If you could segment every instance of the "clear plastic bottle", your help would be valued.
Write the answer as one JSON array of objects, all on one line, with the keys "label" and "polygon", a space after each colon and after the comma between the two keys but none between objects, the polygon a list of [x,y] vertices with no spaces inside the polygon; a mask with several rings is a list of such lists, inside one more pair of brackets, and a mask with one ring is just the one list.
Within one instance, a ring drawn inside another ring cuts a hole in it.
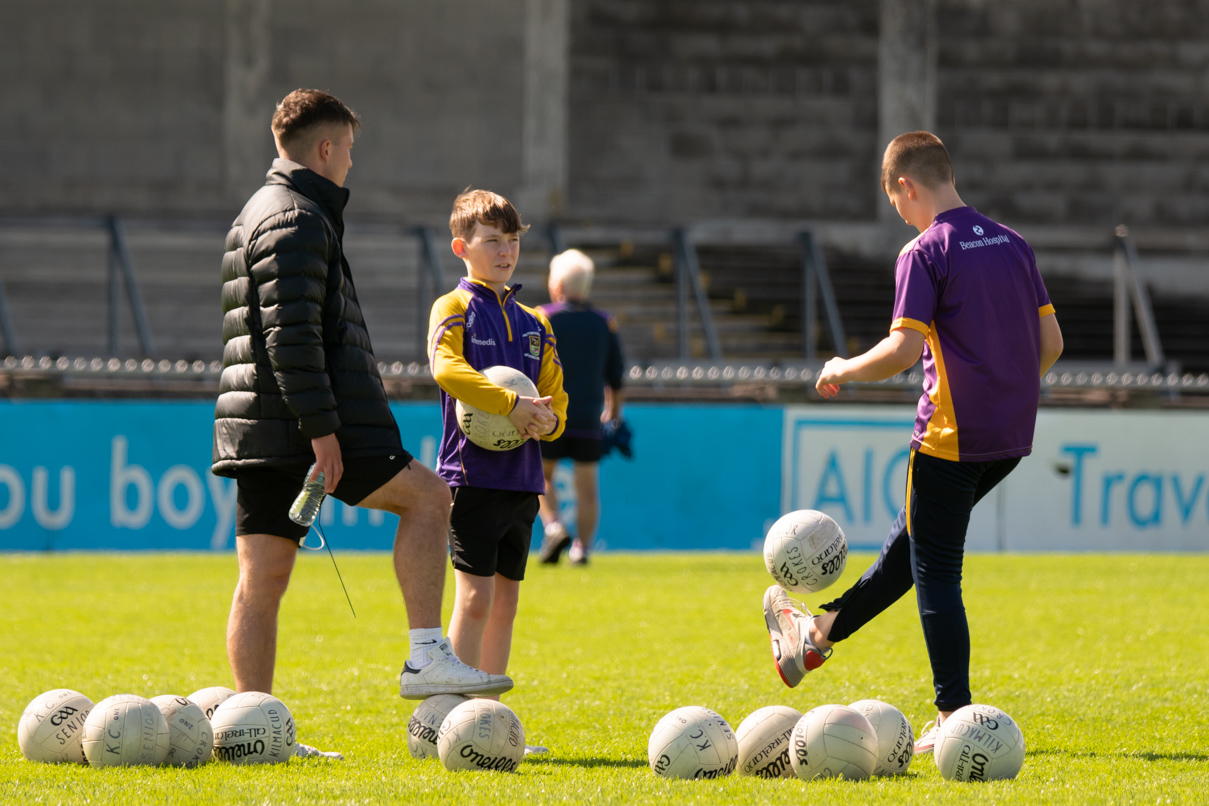
[{"label": "clear plastic bottle", "polygon": [[302,489],[290,508],[289,513],[290,520],[299,525],[310,528],[318,514],[325,495],[325,478],[322,470],[318,473],[314,481],[309,481],[315,467],[313,463],[307,472],[306,480]]}]

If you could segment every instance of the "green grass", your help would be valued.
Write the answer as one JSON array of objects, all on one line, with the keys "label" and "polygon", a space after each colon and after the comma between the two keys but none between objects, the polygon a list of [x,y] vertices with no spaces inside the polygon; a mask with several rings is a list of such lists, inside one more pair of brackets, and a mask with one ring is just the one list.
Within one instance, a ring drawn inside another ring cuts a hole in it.
[{"label": "green grass", "polygon": [[[96,701],[116,693],[188,693],[205,685],[231,684],[224,648],[225,617],[236,575],[234,556],[192,554],[0,555],[0,632],[5,638],[0,661],[0,798],[6,802],[341,803],[685,802],[936,803],[1194,803],[1209,800],[1209,590],[1209,556],[975,555],[967,560],[965,591],[973,633],[975,700],[999,706],[1020,720],[1029,750],[1018,780],[985,784],[955,784],[942,780],[930,758],[920,758],[903,778],[859,782],[729,779],[697,782],[661,781],[646,766],[646,743],[653,724],[671,708],[700,703],[720,712],[734,727],[755,708],[780,702],[803,711],[820,704],[880,696],[902,709],[917,730],[932,715],[928,667],[913,598],[909,596],[838,648],[832,660],[795,690],[784,689],[771,664],[759,604],[768,579],[757,554],[603,555],[588,569],[532,567],[524,587],[511,667],[518,688],[504,699],[522,718],[529,740],[551,747],[550,757],[525,761],[517,774],[446,772],[437,761],[415,762],[406,751],[405,726],[414,704],[398,698],[396,677],[406,652],[404,610],[385,554],[343,554],[339,560],[359,617],[351,618],[327,556],[303,555],[282,609],[276,693],[292,708],[302,741],[345,753],[345,763],[296,762],[274,767],[236,767],[213,763],[199,769],[95,769],[26,763],[19,755],[15,727],[26,703],[45,689],[73,687]],[[854,554],[838,590],[856,578],[871,558]],[[812,605],[832,596],[833,590],[809,598]]]}]

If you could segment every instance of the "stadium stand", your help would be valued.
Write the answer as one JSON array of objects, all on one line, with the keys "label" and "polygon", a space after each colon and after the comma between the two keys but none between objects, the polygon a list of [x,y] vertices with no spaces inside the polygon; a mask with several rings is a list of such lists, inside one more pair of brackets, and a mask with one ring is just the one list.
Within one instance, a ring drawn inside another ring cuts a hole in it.
[{"label": "stadium stand", "polygon": [[[594,297],[619,319],[629,358],[644,367],[708,359],[707,335],[693,308],[686,357],[679,350],[675,259],[668,228],[724,222],[776,221],[789,234],[777,239],[698,240],[697,257],[723,360],[769,367],[802,360],[801,257],[793,232],[814,228],[824,248],[850,352],[865,349],[883,334],[891,296],[893,252],[912,235],[887,214],[877,183],[881,22],[879,0],[705,0],[695,3],[581,0],[570,4],[567,197],[556,220],[597,231],[595,239],[570,243],[590,249],[600,268]],[[1177,373],[1209,371],[1208,180],[1209,106],[1203,91],[1209,14],[1203,3],[1175,2],[1156,8],[1106,0],[1102,12],[1056,13],[1048,0],[995,4],[965,0],[938,0],[936,9],[936,126],[952,153],[965,200],[1021,231],[1033,244],[1067,334],[1066,362],[1104,362],[1113,358],[1112,228],[1123,223],[1134,231],[1168,366]],[[94,220],[0,220],[0,273],[15,344],[3,346],[17,365],[119,359],[119,365],[209,367],[220,355],[216,267],[227,222],[271,154],[260,117],[218,104],[231,73],[224,71],[223,15],[181,10],[206,35],[184,48],[177,20],[148,2],[135,2],[149,31],[137,54],[165,65],[167,84],[133,57],[114,61],[120,82],[74,72],[109,56],[108,19],[81,22],[89,37],[69,40],[20,9],[0,38],[17,54],[14,108],[25,129],[0,132],[20,157],[0,197],[0,210],[11,215],[121,214],[152,343],[142,350],[124,287],[120,292],[118,347],[109,349],[107,234]],[[364,90],[362,69],[397,59],[379,11],[346,21],[363,60],[336,60],[329,80],[363,92],[354,104],[368,116],[353,180],[355,208],[346,245],[378,357],[411,379],[424,361],[420,327],[431,291],[420,293],[423,250],[404,220],[432,224],[448,287],[461,272],[438,225],[448,199],[469,180],[512,194],[519,176],[462,164],[473,133],[458,124],[466,139],[440,137],[443,108],[399,61],[401,78],[378,70]],[[545,301],[545,248],[536,216],[517,276],[531,305]],[[264,29],[283,83],[303,80],[299,38]],[[116,151],[93,121],[95,104],[128,110]],[[66,126],[37,101],[59,85],[74,113]],[[500,154],[520,154],[520,128],[494,127]],[[431,73],[462,80],[434,42]],[[820,316],[817,334],[821,360],[836,349]],[[164,97],[183,75],[200,96]],[[442,10],[399,6],[397,23]],[[858,229],[861,237],[828,238],[825,229],[836,224]],[[520,53],[519,23],[498,47]],[[646,240],[629,238],[626,226],[664,233]],[[275,83],[248,108],[269,107]],[[1132,356],[1142,359],[1135,325]]]}]

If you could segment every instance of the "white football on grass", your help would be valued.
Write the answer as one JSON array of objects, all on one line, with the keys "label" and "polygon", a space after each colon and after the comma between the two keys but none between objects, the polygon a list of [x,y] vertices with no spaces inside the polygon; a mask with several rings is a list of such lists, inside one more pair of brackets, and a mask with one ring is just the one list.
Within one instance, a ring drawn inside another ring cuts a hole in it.
[{"label": "white football on grass", "polygon": [[30,761],[49,763],[87,763],[82,744],[83,730],[85,722],[94,705],[88,697],[71,689],[56,689],[43,693],[30,702],[22,714],[18,727],[18,742],[22,755]]},{"label": "white football on grass", "polygon": [[215,709],[228,699],[236,694],[234,690],[224,686],[214,686],[197,690],[186,698],[199,706],[208,719],[212,719]]},{"label": "white football on grass", "polygon": [[1019,725],[1006,713],[993,706],[973,704],[963,707],[952,713],[940,726],[934,750],[935,760],[941,774],[945,779],[957,781],[983,781],[1015,778],[1022,767],[1025,753],[1025,741]]},{"label": "white football on grass", "polygon": [[282,701],[268,694],[259,692],[243,692],[230,697],[217,708],[211,721],[214,738],[214,758],[238,764],[286,763],[295,753],[295,727],[291,712]]},{"label": "white football on grass", "polygon": [[648,762],[654,772],[663,778],[699,779],[725,777],[736,769],[738,762],[738,744],[734,733],[725,719],[712,710],[699,706],[689,706],[676,709],[667,714],[656,724],[648,743]]},{"label": "white football on grass", "polygon": [[450,711],[468,699],[464,695],[450,694],[442,694],[429,697],[419,704],[413,712],[409,720],[408,727],[407,745],[412,756],[418,759],[439,758],[437,741],[440,728]]},{"label": "white football on grass", "polygon": [[850,707],[842,705],[824,705],[807,712],[795,727],[791,739],[793,746],[791,760],[796,776],[805,780],[839,777],[851,780],[865,780],[871,775],[876,765],[877,741],[873,728],[865,717]]},{"label": "white football on grass", "polygon": [[876,734],[878,745],[878,759],[872,774],[876,776],[900,775],[906,772],[914,756],[914,738],[913,729],[906,717],[897,708],[883,701],[872,699],[853,702],[850,706],[868,719]]},{"label": "white football on grass", "polygon": [[168,726],[170,735],[170,747],[165,763],[171,766],[196,767],[210,760],[213,749],[213,730],[210,722],[200,707],[189,699],[175,695],[160,695],[150,699],[160,710]]},{"label": "white football on grass", "polygon": [[94,767],[160,765],[166,760],[170,747],[170,734],[167,724],[158,707],[149,700],[138,695],[122,694],[107,698],[94,707],[84,725],[83,749],[90,765]]},{"label": "white football on grass", "polygon": [[754,712],[742,721],[735,732],[738,745],[738,773],[742,775],[770,778],[791,778],[795,775],[791,764],[790,740],[793,729],[802,716],[800,712],[786,706],[767,706]]},{"label": "white football on grass", "polygon": [[446,769],[453,771],[489,771],[514,772],[524,757],[525,743],[524,729],[519,719],[511,709],[497,701],[475,698],[461,703],[452,708],[439,728],[437,741],[439,758]]}]

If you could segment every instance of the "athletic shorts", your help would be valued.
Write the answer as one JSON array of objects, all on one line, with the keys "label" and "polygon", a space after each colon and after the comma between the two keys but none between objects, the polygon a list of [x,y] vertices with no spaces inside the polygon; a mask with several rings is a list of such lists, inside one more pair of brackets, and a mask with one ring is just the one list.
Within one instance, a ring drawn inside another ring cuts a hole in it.
[{"label": "athletic shorts", "polygon": [[[309,464],[302,465],[258,466],[242,468],[235,471],[237,486],[236,535],[269,534],[300,542],[309,530],[292,522],[288,516],[289,509],[304,485]],[[343,475],[332,496],[350,505],[355,505],[383,486],[409,465],[413,458],[406,450],[395,454],[345,459],[343,463]]]},{"label": "athletic shorts", "polygon": [[449,537],[451,560],[455,569],[477,576],[488,577],[498,574],[515,581],[523,580],[534,526],[539,506],[539,494],[530,492],[490,489],[463,486],[451,488],[453,499]]},{"label": "athletic shorts", "polygon": [[545,441],[540,443],[541,451],[543,459],[555,460],[567,458],[579,463],[595,463],[600,461],[602,456],[602,441],[599,436],[593,437],[570,435],[565,434],[554,441]]}]

